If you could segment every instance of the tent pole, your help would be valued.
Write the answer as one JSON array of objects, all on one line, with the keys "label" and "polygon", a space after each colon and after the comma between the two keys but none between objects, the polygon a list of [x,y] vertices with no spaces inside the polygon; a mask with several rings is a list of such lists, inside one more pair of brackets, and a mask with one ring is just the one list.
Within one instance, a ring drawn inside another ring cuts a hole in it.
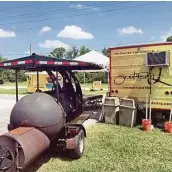
[{"label": "tent pole", "polygon": [[59,102],[59,93],[58,80],[58,71],[56,71],[56,93],[58,104]]},{"label": "tent pole", "polygon": [[84,73],[84,92],[85,90],[85,71]]},{"label": "tent pole", "polygon": [[37,90],[39,90],[39,72],[37,70]]},{"label": "tent pole", "polygon": [[18,72],[19,71],[15,70],[15,76],[16,88],[16,102],[18,102]]}]

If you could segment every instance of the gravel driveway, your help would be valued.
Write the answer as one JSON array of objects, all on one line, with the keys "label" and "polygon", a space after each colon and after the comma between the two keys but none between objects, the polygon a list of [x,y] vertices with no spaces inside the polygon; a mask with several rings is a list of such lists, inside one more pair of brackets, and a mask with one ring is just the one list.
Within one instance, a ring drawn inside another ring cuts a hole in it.
[{"label": "gravel driveway", "polygon": [[[0,135],[6,132],[7,132],[7,126],[9,122],[9,119],[11,111],[15,103],[15,95],[8,95],[0,94]],[[20,97],[21,99],[21,96]]]}]

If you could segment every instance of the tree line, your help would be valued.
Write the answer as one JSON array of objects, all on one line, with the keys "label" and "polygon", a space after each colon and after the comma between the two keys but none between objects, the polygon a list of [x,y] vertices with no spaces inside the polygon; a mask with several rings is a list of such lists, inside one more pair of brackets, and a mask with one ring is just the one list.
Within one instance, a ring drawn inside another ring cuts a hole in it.
[{"label": "tree line", "polygon": [[[77,57],[85,54],[91,51],[90,49],[85,46],[81,46],[81,48],[77,48],[76,46],[71,46],[73,47],[69,50],[66,50],[66,49],[62,47],[58,48],[55,48],[51,53],[50,51],[49,57],[60,58],[69,59],[73,59]],[[91,83],[96,80],[99,80],[103,82],[101,83],[107,83],[107,74],[102,72],[97,72],[95,73],[86,73],[85,76],[85,80],[87,83]],[[5,82],[15,82],[15,71],[13,70],[6,70],[0,69],[0,81],[1,79]],[[25,71],[20,71],[18,74],[18,78],[19,82],[22,82],[26,81]],[[82,84],[84,81],[83,73],[79,73],[79,71],[76,75],[78,79]],[[108,48],[104,48],[103,50],[102,48],[102,54],[103,54],[108,57],[109,57],[109,50]],[[3,58],[0,54],[0,61],[5,61],[9,59]]]}]

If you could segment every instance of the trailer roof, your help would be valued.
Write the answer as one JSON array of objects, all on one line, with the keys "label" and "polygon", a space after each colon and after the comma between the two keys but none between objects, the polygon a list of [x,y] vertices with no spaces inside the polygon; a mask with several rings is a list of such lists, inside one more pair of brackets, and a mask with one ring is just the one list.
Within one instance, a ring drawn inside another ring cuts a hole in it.
[{"label": "trailer roof", "polygon": [[139,48],[144,47],[157,46],[170,45],[172,45],[172,42],[164,42],[162,43],[157,43],[145,44],[131,45],[125,46],[115,47],[111,47],[108,49],[112,50],[119,49],[132,48],[136,48],[141,47]]},{"label": "trailer roof", "polygon": [[30,56],[28,56],[16,59],[0,62],[0,68],[9,69],[27,70],[32,71],[43,71],[48,69],[51,70],[56,71],[63,68],[64,70],[64,68],[67,70],[93,70],[102,69],[102,66],[96,64],[85,62],[72,60],[68,60],[55,58],[45,56],[41,56],[34,53]]}]

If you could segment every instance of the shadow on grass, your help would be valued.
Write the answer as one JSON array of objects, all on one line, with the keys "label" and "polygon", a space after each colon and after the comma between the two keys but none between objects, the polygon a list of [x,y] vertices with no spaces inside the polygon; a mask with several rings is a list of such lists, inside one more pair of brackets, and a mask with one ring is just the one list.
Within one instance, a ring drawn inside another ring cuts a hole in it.
[{"label": "shadow on grass", "polygon": [[67,152],[63,151],[61,150],[63,149],[58,149],[58,148],[52,145],[51,144],[50,148],[41,155],[22,171],[23,172],[37,172],[41,167],[42,166],[47,163],[52,159],[50,158],[55,158],[59,159],[63,161],[74,161],[73,159],[69,158],[69,156]]}]

